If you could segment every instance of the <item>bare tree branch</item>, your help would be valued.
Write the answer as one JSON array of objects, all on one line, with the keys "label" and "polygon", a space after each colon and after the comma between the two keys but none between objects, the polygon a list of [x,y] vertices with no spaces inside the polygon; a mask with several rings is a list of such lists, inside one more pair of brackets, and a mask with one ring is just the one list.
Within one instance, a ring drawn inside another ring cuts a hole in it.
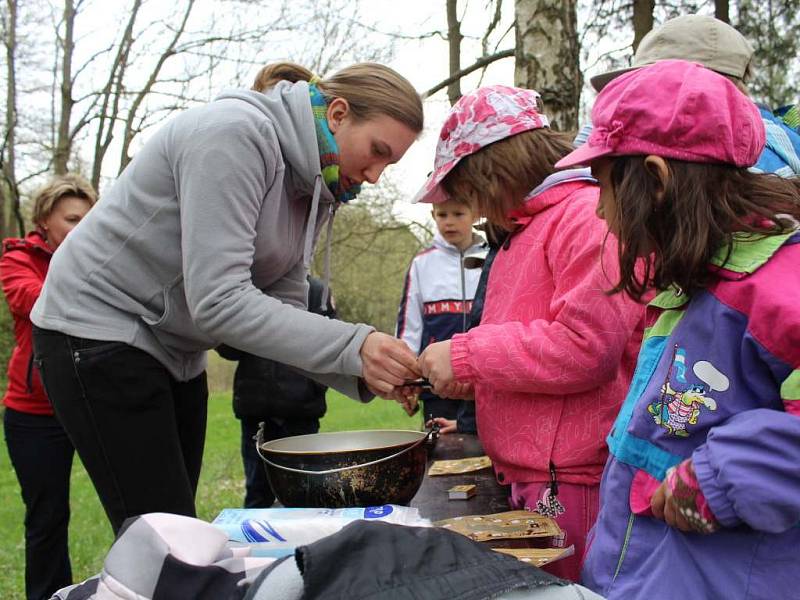
[{"label": "bare tree branch", "polygon": [[143,89],[136,97],[130,109],[130,110],[124,126],[122,148],[120,154],[120,173],[130,161],[128,154],[128,150],[133,137],[132,125],[139,107],[140,107],[146,96],[158,79],[159,74],[165,62],[176,53],[175,48],[186,27],[187,22],[195,4],[195,0],[189,0],[183,15],[181,22],[167,48],[162,52]]},{"label": "bare tree branch", "polygon": [[515,49],[506,49],[485,57],[480,58],[476,62],[452,75],[421,94],[423,99],[428,98],[440,90],[448,86],[452,81],[460,79],[481,68],[504,58],[513,57],[515,53]]}]

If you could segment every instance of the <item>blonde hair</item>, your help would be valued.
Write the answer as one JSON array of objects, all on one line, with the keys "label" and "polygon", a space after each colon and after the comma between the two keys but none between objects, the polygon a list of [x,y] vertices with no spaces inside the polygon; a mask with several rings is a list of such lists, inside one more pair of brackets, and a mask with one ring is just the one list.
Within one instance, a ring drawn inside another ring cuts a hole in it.
[{"label": "blonde hair", "polygon": [[32,220],[35,225],[40,226],[47,220],[57,203],[64,197],[76,197],[87,201],[90,205],[94,205],[97,200],[97,193],[89,182],[81,176],[76,174],[66,174],[55,177],[37,191],[34,197],[33,203]]},{"label": "blonde hair", "polygon": [[557,161],[574,149],[569,136],[547,128],[541,128],[520,133],[491,144],[462,159],[444,179],[441,186],[450,198],[464,198],[470,203],[477,214],[484,217],[492,224],[507,230],[514,229],[508,214],[522,205],[525,196],[555,170],[554,166]]},{"label": "blonde hair", "polygon": [[252,88],[256,91],[264,92],[283,80],[293,82],[314,80],[321,93],[330,101],[336,98],[343,98],[348,102],[353,118],[358,121],[365,121],[380,115],[386,115],[405,125],[416,133],[422,132],[424,122],[422,102],[418,93],[409,81],[391,68],[377,63],[359,63],[344,68],[327,78],[318,80],[310,70],[294,63],[282,62],[267,65],[260,70],[255,79]]}]

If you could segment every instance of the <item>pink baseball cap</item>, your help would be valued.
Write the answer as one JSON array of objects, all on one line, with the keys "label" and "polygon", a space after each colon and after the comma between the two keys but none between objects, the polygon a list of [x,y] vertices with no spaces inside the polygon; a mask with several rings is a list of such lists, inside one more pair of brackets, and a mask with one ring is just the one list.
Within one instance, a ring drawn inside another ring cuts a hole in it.
[{"label": "pink baseball cap", "polygon": [[655,155],[689,162],[730,164],[740,167],[749,167],[756,163],[765,145],[765,128],[757,106],[725,77],[696,63],[678,60],[664,60],[624,74],[609,82],[597,98],[592,111],[593,129],[586,143],[555,164],[557,168],[585,165],[600,157],[630,155]]},{"label": "pink baseball cap", "polygon": [[539,112],[539,95],[536,91],[501,85],[481,87],[465,95],[452,107],[439,135],[435,155],[434,170],[412,201],[438,203],[448,199],[440,185],[445,176],[465,157],[490,144],[525,131],[550,126],[547,117]]}]

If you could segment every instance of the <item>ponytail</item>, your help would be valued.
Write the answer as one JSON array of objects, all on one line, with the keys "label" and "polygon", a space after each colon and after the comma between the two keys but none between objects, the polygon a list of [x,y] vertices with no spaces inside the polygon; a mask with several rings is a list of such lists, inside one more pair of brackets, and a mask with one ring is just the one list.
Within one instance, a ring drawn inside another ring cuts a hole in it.
[{"label": "ponytail", "polygon": [[281,62],[267,65],[261,68],[257,75],[251,88],[254,91],[264,92],[273,87],[279,82],[284,80],[293,83],[300,81],[311,81],[314,75],[311,71],[304,67],[295,63],[287,62]]}]

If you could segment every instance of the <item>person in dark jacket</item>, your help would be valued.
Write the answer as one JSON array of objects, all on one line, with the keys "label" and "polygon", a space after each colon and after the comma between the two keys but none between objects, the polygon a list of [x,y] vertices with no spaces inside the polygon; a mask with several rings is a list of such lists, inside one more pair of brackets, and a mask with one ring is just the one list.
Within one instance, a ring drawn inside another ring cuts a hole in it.
[{"label": "person in dark jacket", "polygon": [[[264,441],[292,436],[317,433],[327,407],[325,398],[327,387],[303,375],[281,363],[223,346],[218,351],[223,357],[238,361],[233,383],[233,412],[241,424],[241,453],[244,467],[246,492],[244,502],[244,508],[266,508],[271,506],[276,499],[267,479],[263,463],[256,450],[254,439],[260,423],[264,423]],[[332,293],[328,294],[327,301],[323,303],[323,281],[309,276],[309,311],[331,318],[337,318]]]},{"label": "person in dark jacket", "polygon": [[96,193],[88,182],[76,175],[63,175],[53,180],[35,194],[33,212],[34,230],[22,238],[11,238],[3,240],[3,254],[0,258],[0,278],[7,303],[14,321],[15,343],[8,366],[8,386],[2,400],[5,407],[3,417],[5,438],[11,463],[16,473],[25,506],[25,587],[28,600],[48,598],[59,588],[71,583],[72,577],[68,551],[69,483],[74,451],[72,443],[56,418],[33,363],[32,346],[32,326],[29,316],[32,306],[39,296],[55,250],[96,201]]}]

